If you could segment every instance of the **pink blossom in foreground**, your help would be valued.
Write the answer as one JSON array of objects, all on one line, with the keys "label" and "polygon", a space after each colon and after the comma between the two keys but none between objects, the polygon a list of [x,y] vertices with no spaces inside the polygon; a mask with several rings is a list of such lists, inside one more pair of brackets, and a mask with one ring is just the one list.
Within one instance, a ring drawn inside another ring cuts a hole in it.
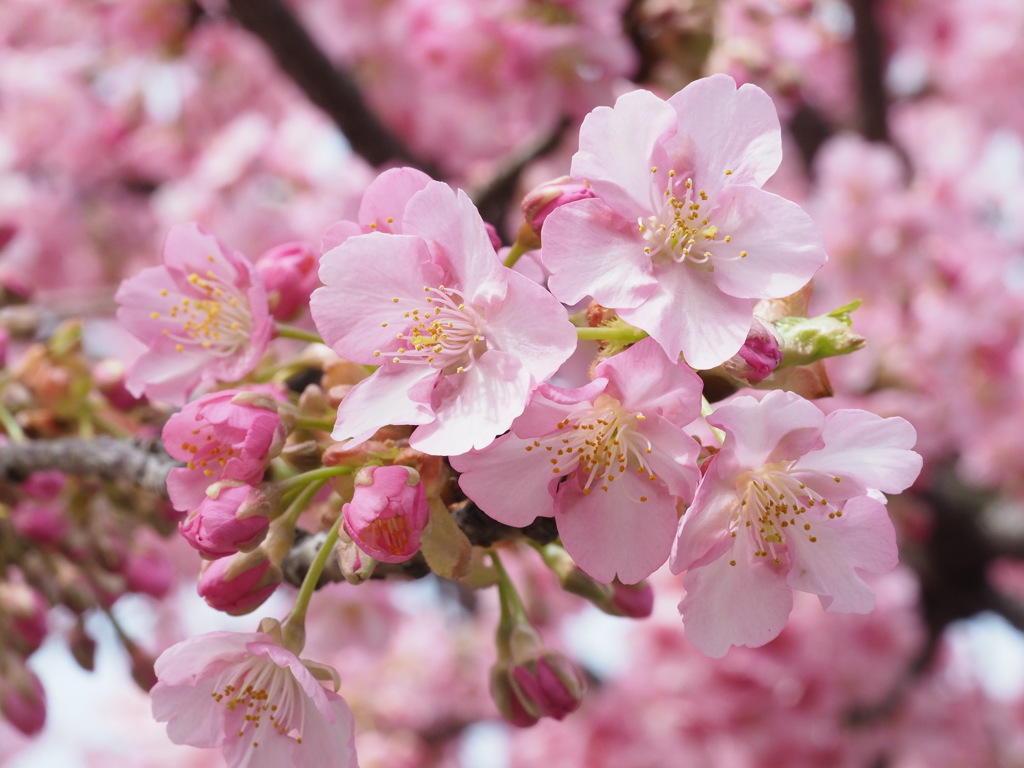
[{"label": "pink blossom in foreground", "polygon": [[507,525],[523,527],[539,516],[554,516],[565,549],[586,573],[598,581],[611,582],[616,576],[626,584],[638,582],[662,565],[669,555],[678,519],[677,504],[691,500],[698,477],[696,462],[699,445],[681,429],[699,415],[701,381],[688,367],[671,363],[652,339],[645,339],[597,365],[592,383],[577,389],[561,389],[546,384],[538,388],[524,414],[513,423],[511,431],[483,450],[452,458],[463,491],[490,516]]},{"label": "pink blossom in foreground", "polygon": [[241,379],[257,365],[270,339],[272,327],[266,292],[252,264],[195,223],[171,227],[164,246],[162,266],[148,268],[122,283],[115,297],[120,306],[116,314],[121,325],[149,347],[129,369],[127,385],[131,393],[181,406],[197,386]]},{"label": "pink blossom in foreground", "polygon": [[679,605],[688,639],[709,656],[721,657],[733,645],[760,646],[777,636],[788,619],[795,589],[816,594],[828,611],[866,613],[874,606],[874,593],[859,573],[887,573],[898,564],[895,532],[877,492],[898,493],[915,481],[923,462],[912,449],[917,435],[909,422],[848,408],[824,415],[817,406],[792,393],[775,390],[761,398],[741,396],[719,407],[707,422],[727,433],[721,449],[709,462],[692,505],[681,522],[670,562],[674,573],[686,571],[686,595]]},{"label": "pink blossom in foreground", "polygon": [[329,672],[323,666],[303,661],[265,632],[248,633],[214,632],[185,640],[166,650],[156,661],[155,670],[159,681],[151,691],[153,714],[157,721],[167,723],[168,736],[174,743],[203,747],[221,747],[228,767],[269,768],[316,766],[356,768],[353,715],[342,697],[319,682]]},{"label": "pink blossom in foreground", "polygon": [[317,274],[320,254],[309,243],[297,241],[279,245],[263,253],[257,260],[254,266],[267,292],[269,308],[274,317],[280,320],[290,320],[308,304],[309,296],[319,283]]},{"label": "pink blossom in foreground", "polygon": [[344,527],[360,550],[378,561],[396,563],[408,560],[420,549],[422,533],[429,520],[429,510],[426,492],[418,472],[404,465],[366,467],[356,475],[352,500],[342,508]]},{"label": "pink blossom in foreground", "polygon": [[183,512],[191,512],[207,500],[207,487],[220,480],[234,480],[256,485],[262,478],[268,461],[279,453],[284,443],[286,432],[272,396],[243,390],[223,390],[192,401],[167,421],[162,432],[162,439],[166,450],[174,458],[186,462],[186,466],[171,470],[167,483],[169,497],[174,507]]},{"label": "pink blossom in foreground", "polygon": [[373,375],[355,385],[342,401],[332,438],[362,443],[387,424],[416,425],[409,442],[417,450],[436,455],[453,455],[487,445],[521,413],[532,390],[555,372],[575,348],[576,335],[563,306],[537,284],[501,265],[477,210],[467,196],[440,182],[431,182],[409,197],[399,177],[389,176],[396,181],[395,209],[389,214],[383,207],[385,189],[374,188],[381,201],[378,214],[396,233],[373,232],[349,237],[322,257],[320,276],[324,286],[314,292],[311,303],[313,318],[326,343],[351,362],[380,366]]},{"label": "pink blossom in foreground", "polygon": [[781,139],[777,114],[769,96],[752,84],[739,87],[725,74],[695,81],[666,101],[642,89],[621,96],[613,108],[599,107],[587,116],[580,131],[580,149],[572,160],[571,177],[589,183],[597,198],[569,203],[554,210],[544,224],[543,261],[552,274],[548,284],[554,295],[570,306],[589,295],[656,339],[672,360],[682,353],[690,366],[703,369],[722,364],[740,349],[749,332],[755,300],[787,296],[802,287],[827,260],[821,239],[810,217],[796,204],[760,189],[781,163]]}]

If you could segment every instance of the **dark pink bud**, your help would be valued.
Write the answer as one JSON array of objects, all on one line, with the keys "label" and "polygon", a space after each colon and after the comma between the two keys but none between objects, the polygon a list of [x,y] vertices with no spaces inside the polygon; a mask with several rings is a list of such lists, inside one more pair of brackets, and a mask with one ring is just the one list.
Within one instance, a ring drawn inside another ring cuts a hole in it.
[{"label": "dark pink bud", "polygon": [[127,411],[139,405],[146,403],[147,399],[144,395],[137,397],[129,392],[126,385],[126,366],[120,361],[112,358],[103,360],[96,364],[92,369],[93,379],[97,388],[114,408],[123,411]]},{"label": "dark pink bud", "polygon": [[56,471],[41,471],[30,474],[21,487],[24,492],[38,500],[52,500],[63,490],[66,481],[63,473]]},{"label": "dark pink bud", "polygon": [[255,263],[255,267],[267,290],[271,312],[277,320],[288,320],[297,314],[302,307],[308,306],[310,295],[319,284],[318,271],[320,254],[308,242],[293,242],[277,246],[265,252]]},{"label": "dark pink bud", "polygon": [[490,241],[496,252],[502,247],[501,239],[494,225],[488,222],[484,222],[485,230],[486,230]]},{"label": "dark pink bud", "polygon": [[121,571],[126,581],[126,588],[131,591],[148,595],[157,598],[161,598],[167,595],[177,582],[178,575],[174,565],[168,557],[165,549],[151,545],[140,546],[133,543],[132,547],[125,555]]},{"label": "dark pink bud", "polygon": [[546,182],[534,188],[524,198],[521,206],[526,223],[536,236],[540,237],[541,232],[544,222],[550,213],[560,206],[576,201],[595,197],[594,192],[583,182],[573,181],[568,175]]},{"label": "dark pink bud", "polygon": [[0,670],[0,712],[13,726],[26,735],[31,736],[40,732],[45,724],[46,716],[46,700],[45,691],[38,677],[25,666],[13,665]]},{"label": "dark pink bud", "polygon": [[10,623],[9,635],[6,639],[24,655],[30,654],[40,647],[47,634],[47,602],[37,590],[25,583],[14,581],[0,582],[0,616],[5,616]]},{"label": "dark pink bud", "polygon": [[617,615],[632,618],[646,618],[652,614],[654,603],[654,593],[650,585],[645,582],[629,585],[622,584],[616,580],[610,585],[613,591],[613,595],[608,607],[607,612]]},{"label": "dark pink bud", "polygon": [[773,327],[755,317],[745,342],[737,354],[722,365],[728,374],[741,381],[751,385],[756,385],[773,373],[783,359],[783,352],[780,344],[780,340]]},{"label": "dark pink bud", "polygon": [[254,610],[269,598],[283,580],[280,568],[269,560],[265,553],[258,549],[252,552],[239,554],[207,562],[199,576],[198,593],[214,609],[233,615],[243,615]]},{"label": "dark pink bud", "polygon": [[271,516],[276,510],[276,500],[259,487],[255,487],[236,481],[217,482],[208,488],[206,498],[179,526],[180,534],[204,557],[214,559],[249,550],[257,546],[265,537]]},{"label": "dark pink bud", "polygon": [[420,549],[422,533],[429,519],[429,508],[426,493],[417,471],[403,465],[365,467],[357,473],[352,501],[345,505],[342,511],[345,530],[360,549],[371,557],[382,562],[397,563],[410,559]]},{"label": "dark pink bud", "polygon": [[[531,725],[538,719],[548,716],[559,721],[578,708],[586,691],[586,680],[576,664],[559,652],[548,650],[531,660],[517,665],[506,666],[500,663],[496,668],[501,670],[508,681],[498,680],[499,691],[495,692],[495,680],[492,672],[492,692],[503,716],[515,725]],[[507,700],[499,701],[496,693],[507,696]],[[507,681],[508,690],[501,689]]]},{"label": "dark pink bud", "polygon": [[11,512],[11,520],[16,531],[23,536],[48,544],[56,544],[69,532],[70,526],[62,508],[50,502],[39,502],[32,499],[25,499],[15,505]]}]

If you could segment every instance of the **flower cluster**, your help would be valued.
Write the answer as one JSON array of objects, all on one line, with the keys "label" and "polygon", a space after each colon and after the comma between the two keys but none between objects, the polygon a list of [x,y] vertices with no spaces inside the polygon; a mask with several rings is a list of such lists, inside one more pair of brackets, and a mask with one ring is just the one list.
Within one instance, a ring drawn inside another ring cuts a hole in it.
[{"label": "flower cluster", "polygon": [[[409,167],[387,170],[368,186],[357,216],[334,223],[323,236],[318,288],[310,280],[315,251],[302,243],[274,248],[253,267],[196,226],[173,230],[163,264],[124,283],[121,318],[150,347],[128,375],[132,391],[181,402],[198,387],[252,378],[243,387],[205,394],[170,418],[163,430],[165,446],[185,466],[172,470],[167,487],[186,539],[208,559],[198,589],[211,606],[236,615],[254,610],[282,583],[299,516],[308,508],[327,536],[295,581],[301,593],[279,636],[219,635],[171,649],[158,665],[155,711],[178,741],[223,748],[231,764],[261,764],[260,756],[306,764],[299,743],[342,749],[345,703],[313,682],[300,661],[307,603],[325,573],[358,584],[375,575],[429,571],[476,586],[498,585],[502,613],[491,690],[501,714],[519,726],[568,715],[580,705],[586,678],[567,656],[542,644],[494,546],[502,535],[474,535],[452,512],[483,511],[492,526],[526,530],[551,517],[553,534],[537,546],[563,587],[615,615],[647,615],[654,597],[643,581],[666,563],[686,578],[680,611],[689,641],[712,657],[736,645],[764,645],[785,627],[795,590],[816,594],[828,611],[871,611],[874,595],[862,576],[896,567],[896,540],[883,495],[907,489],[922,468],[909,422],[852,409],[824,410],[798,392],[800,379],[785,372],[852,350],[860,341],[847,331],[849,306],[814,321],[798,317],[826,252],[810,217],[796,204],[762,189],[781,161],[781,136],[775,108],[764,91],[720,75],[696,81],[666,101],[645,90],[628,93],[584,119],[570,174],[528,194],[518,239],[506,252],[466,194]],[[324,343],[288,361],[286,346],[260,362],[276,335]],[[708,395],[705,381],[715,378],[762,391]],[[276,325],[279,319],[302,319],[306,298],[317,333]],[[294,385],[296,400],[260,390],[268,376]],[[198,691],[212,697],[205,710],[184,711]],[[318,382],[298,385],[294,373],[312,365]],[[515,268],[528,250],[541,271]],[[270,739],[254,736],[265,715]]]}]

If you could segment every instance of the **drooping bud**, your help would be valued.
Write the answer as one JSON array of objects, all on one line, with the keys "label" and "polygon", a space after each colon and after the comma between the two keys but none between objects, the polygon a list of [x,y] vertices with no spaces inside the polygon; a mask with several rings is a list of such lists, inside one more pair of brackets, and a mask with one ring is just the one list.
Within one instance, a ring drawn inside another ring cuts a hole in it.
[{"label": "drooping bud", "polygon": [[90,672],[94,670],[97,646],[95,639],[88,633],[82,616],[78,616],[75,623],[69,632],[67,637],[69,649],[74,659],[82,669]]},{"label": "drooping bud", "polygon": [[607,604],[600,607],[608,614],[632,618],[645,618],[651,615],[654,605],[654,591],[648,583],[644,582],[629,585],[623,584],[616,579],[610,585],[613,591],[612,600]]},{"label": "drooping bud", "polygon": [[9,622],[6,639],[20,653],[27,655],[39,648],[47,634],[47,612],[48,606],[42,595],[30,585],[16,581],[1,581],[0,586],[0,615]]},{"label": "drooping bud", "polygon": [[378,561],[390,563],[404,562],[416,554],[421,545],[421,536],[430,516],[426,493],[417,471],[403,465],[365,467],[357,473],[352,501],[343,507],[342,512],[345,530],[361,550]]},{"label": "drooping bud", "polygon": [[198,594],[214,609],[236,616],[249,613],[264,603],[282,582],[283,577],[280,567],[271,561],[260,548],[250,552],[233,555],[205,563],[198,582]]},{"label": "drooping bud", "polygon": [[0,713],[16,728],[28,737],[34,735],[42,731],[46,718],[46,698],[45,691],[38,677],[24,665],[10,664],[0,669]]},{"label": "drooping bud", "polygon": [[267,532],[271,518],[278,509],[278,499],[272,485],[253,486],[234,480],[226,480],[215,483],[208,488],[204,501],[179,524],[179,532],[203,557],[214,559],[253,549],[262,541]]}]

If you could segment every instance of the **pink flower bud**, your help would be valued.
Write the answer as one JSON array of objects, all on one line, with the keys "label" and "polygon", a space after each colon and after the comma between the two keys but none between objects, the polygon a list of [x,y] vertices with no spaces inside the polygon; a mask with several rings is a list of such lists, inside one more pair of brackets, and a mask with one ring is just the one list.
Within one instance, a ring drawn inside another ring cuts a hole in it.
[{"label": "pink flower bud", "polygon": [[27,655],[39,648],[47,634],[47,602],[37,590],[25,583],[13,581],[0,582],[0,616],[5,616],[10,623],[8,633],[5,639],[21,653]]},{"label": "pink flower bud", "polygon": [[255,267],[266,288],[272,315],[279,320],[288,320],[298,313],[301,308],[308,306],[310,295],[319,284],[318,272],[319,254],[308,242],[290,242],[275,247],[262,254],[256,262]]},{"label": "pink flower bud", "polygon": [[342,511],[345,530],[361,550],[380,562],[396,563],[408,560],[419,550],[423,531],[429,519],[429,510],[426,493],[417,471],[401,465],[366,467],[357,473],[352,501],[344,506]]},{"label": "pink flower bud", "polygon": [[756,385],[772,374],[784,358],[779,337],[771,325],[763,322],[755,317],[745,342],[737,354],[723,364],[724,370],[731,376],[750,385]]},{"label": "pink flower bud", "polygon": [[90,671],[95,670],[95,663],[97,644],[95,640],[86,630],[83,618],[79,615],[75,624],[69,632],[67,638],[68,646],[73,658],[83,670]]},{"label": "pink flower bud", "polygon": [[208,487],[206,499],[178,525],[180,533],[203,557],[214,559],[234,554],[239,551],[247,551],[257,546],[265,537],[271,516],[276,510],[276,500],[259,487],[254,487],[238,481],[229,480],[216,483]]},{"label": "pink flower bud", "polygon": [[198,594],[214,609],[233,615],[243,615],[254,610],[267,600],[282,581],[282,571],[260,549],[251,552],[239,554],[207,562],[200,575],[198,585]]},{"label": "pink flower bud", "polygon": [[47,544],[56,544],[67,534],[70,528],[67,518],[62,509],[54,504],[47,502],[40,502],[30,499],[25,499],[15,505],[11,512],[11,520],[16,531],[23,536]]},{"label": "pink flower bud", "polygon": [[148,595],[157,598],[164,598],[177,583],[178,574],[164,547],[159,547],[150,542],[141,546],[137,541],[133,541],[125,555],[121,571],[125,579],[127,590]]},{"label": "pink flower bud", "polygon": [[586,691],[586,680],[576,664],[559,652],[548,650],[531,660],[520,664],[498,664],[492,672],[492,694],[502,715],[512,723],[521,727],[531,725],[544,716],[560,720],[578,708]]},{"label": "pink flower bud", "polygon": [[35,735],[42,730],[46,719],[46,700],[45,691],[38,677],[26,667],[19,665],[14,665],[0,670],[0,711],[11,724],[27,736]]},{"label": "pink flower bud", "polygon": [[539,239],[544,222],[549,214],[557,208],[568,203],[595,197],[594,193],[585,183],[574,181],[569,176],[563,176],[544,183],[531,190],[524,198],[521,206],[526,224]]},{"label": "pink flower bud", "polygon": [[602,606],[609,614],[632,618],[646,618],[652,614],[654,603],[654,591],[648,583],[642,581],[636,584],[626,585],[616,580],[610,584],[613,591],[612,599],[606,606]]}]

